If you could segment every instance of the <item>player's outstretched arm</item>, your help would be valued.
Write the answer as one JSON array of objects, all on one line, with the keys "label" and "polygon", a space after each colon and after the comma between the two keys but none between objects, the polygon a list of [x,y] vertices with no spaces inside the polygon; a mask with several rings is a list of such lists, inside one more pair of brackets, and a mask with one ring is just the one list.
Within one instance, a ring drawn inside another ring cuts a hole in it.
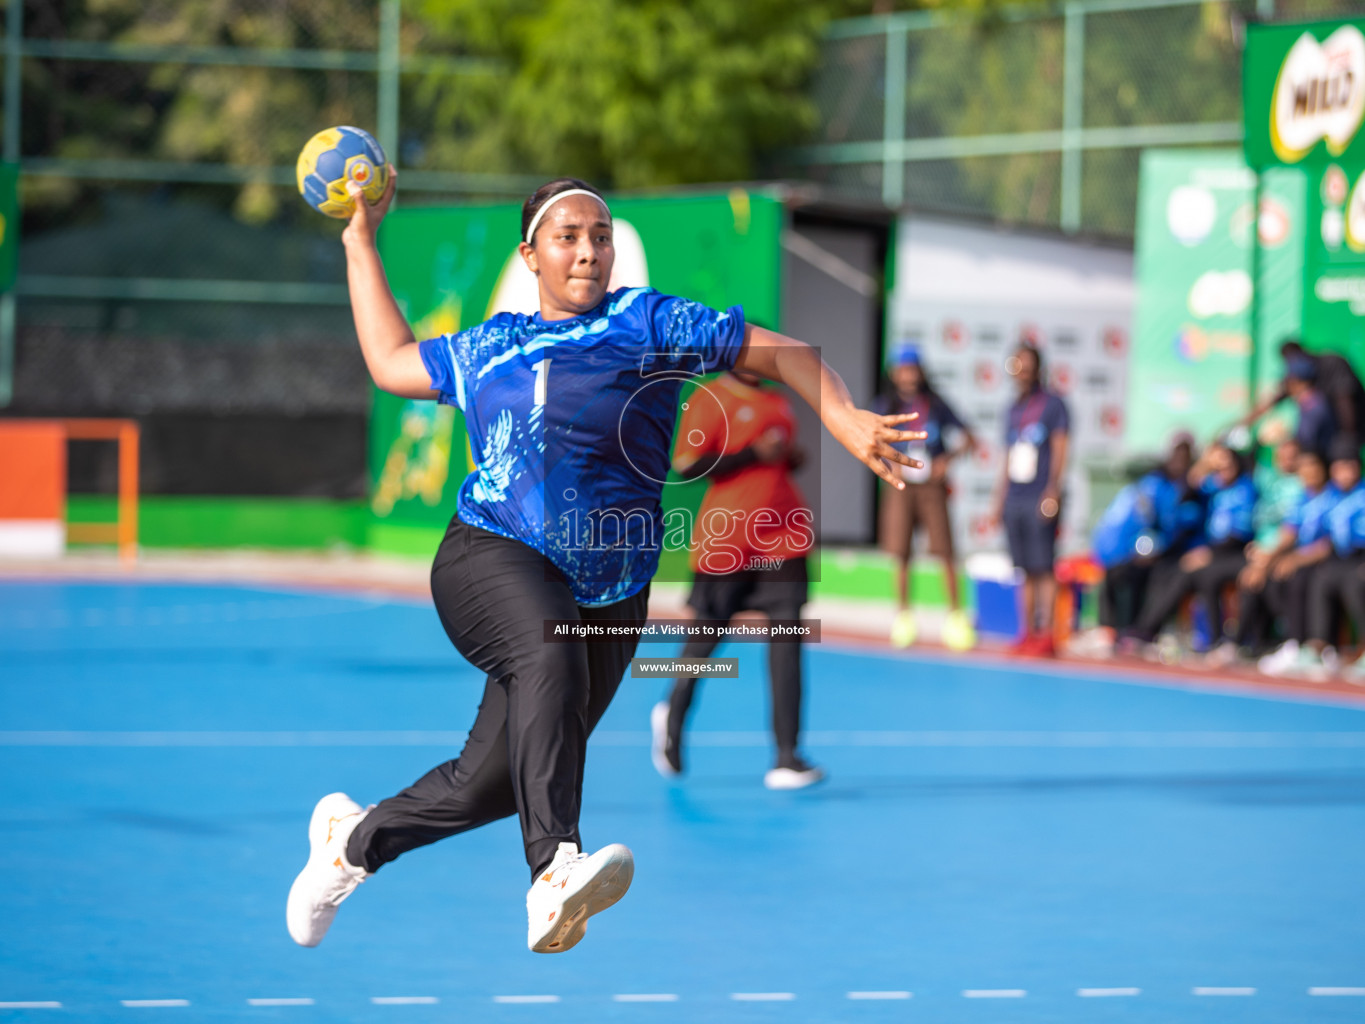
[{"label": "player's outstretched arm", "polygon": [[882,416],[856,406],[841,378],[819,356],[814,349],[802,342],[763,328],[746,325],[744,344],[735,367],[786,384],[816,410],[830,434],[879,476],[898,488],[904,488],[904,481],[892,467],[893,463],[918,468],[920,464],[892,446],[894,442],[925,439],[927,435],[921,431],[901,430],[900,426],[915,418],[914,414]]},{"label": "player's outstretched arm", "polygon": [[390,164],[388,184],[381,199],[371,206],[359,193],[359,187],[351,182],[348,187],[356,202],[356,210],[342,236],[346,254],[349,294],[357,333],[364,358],[372,379],[380,389],[402,397],[435,399],[437,395],[431,389],[431,379],[421,360],[417,342],[390,289],[376,246],[377,229],[391,203],[396,183],[396,172]]}]

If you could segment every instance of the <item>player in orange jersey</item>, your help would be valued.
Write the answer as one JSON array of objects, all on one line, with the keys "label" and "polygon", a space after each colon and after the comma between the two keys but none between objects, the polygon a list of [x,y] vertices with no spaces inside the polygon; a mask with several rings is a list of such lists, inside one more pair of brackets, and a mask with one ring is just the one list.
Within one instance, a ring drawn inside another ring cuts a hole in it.
[{"label": "player in orange jersey", "polygon": [[[752,374],[733,370],[717,378],[706,391],[714,400],[697,396],[687,403],[679,429],[673,467],[685,480],[706,476],[712,482],[698,513],[692,541],[691,566],[695,575],[689,602],[700,620],[727,622],[741,611],[765,612],[771,625],[791,626],[798,622],[808,595],[807,555],[814,541],[814,514],[790,476],[804,458],[795,446],[796,420],[787,399]],[[798,629],[792,636],[769,638],[772,725],[777,747],[776,763],[763,780],[770,789],[801,789],[823,779],[823,772],[798,754],[802,691],[801,634]],[[698,680],[694,677],[677,679],[667,700],[655,706],[651,719],[655,767],[666,777],[682,773],[682,733]],[[685,646],[682,658],[707,658],[721,641],[719,637],[696,637]]]}]

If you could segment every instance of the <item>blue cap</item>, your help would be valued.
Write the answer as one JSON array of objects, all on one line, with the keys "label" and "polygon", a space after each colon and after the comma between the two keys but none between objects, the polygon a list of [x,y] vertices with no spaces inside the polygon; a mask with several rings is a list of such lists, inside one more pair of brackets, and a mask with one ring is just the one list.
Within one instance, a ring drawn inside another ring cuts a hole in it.
[{"label": "blue cap", "polygon": [[1291,379],[1295,379],[1311,383],[1315,381],[1317,375],[1315,362],[1307,356],[1291,356],[1286,362],[1286,376]]},{"label": "blue cap", "polygon": [[916,345],[909,343],[903,343],[894,351],[891,361],[893,367],[908,365],[921,366],[921,358],[919,349]]}]

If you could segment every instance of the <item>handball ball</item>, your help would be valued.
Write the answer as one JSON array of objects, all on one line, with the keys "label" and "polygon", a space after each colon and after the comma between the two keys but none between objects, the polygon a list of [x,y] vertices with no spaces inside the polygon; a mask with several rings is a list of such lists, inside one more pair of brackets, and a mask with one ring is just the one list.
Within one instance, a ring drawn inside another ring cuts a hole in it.
[{"label": "handball ball", "polygon": [[354,181],[360,188],[367,201],[373,204],[381,198],[387,185],[388,177],[386,158],[377,141],[363,129],[349,126],[337,126],[319,132],[310,139],[299,156],[296,169],[298,189],[305,200],[318,211],[328,216],[341,219],[349,219],[355,211],[354,198],[347,190],[347,182]]}]

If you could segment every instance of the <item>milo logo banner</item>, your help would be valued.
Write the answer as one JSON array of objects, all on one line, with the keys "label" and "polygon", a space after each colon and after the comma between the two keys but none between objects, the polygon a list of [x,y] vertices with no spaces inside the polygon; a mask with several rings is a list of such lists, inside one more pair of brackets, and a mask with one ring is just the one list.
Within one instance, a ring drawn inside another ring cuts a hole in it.
[{"label": "milo logo banner", "polygon": [[1359,158],[1365,155],[1365,144],[1359,139],[1365,105],[1365,20],[1357,21],[1329,21],[1305,24],[1249,26],[1243,65],[1244,81],[1245,152],[1248,163],[1257,169],[1274,165],[1317,164],[1340,157]]}]

